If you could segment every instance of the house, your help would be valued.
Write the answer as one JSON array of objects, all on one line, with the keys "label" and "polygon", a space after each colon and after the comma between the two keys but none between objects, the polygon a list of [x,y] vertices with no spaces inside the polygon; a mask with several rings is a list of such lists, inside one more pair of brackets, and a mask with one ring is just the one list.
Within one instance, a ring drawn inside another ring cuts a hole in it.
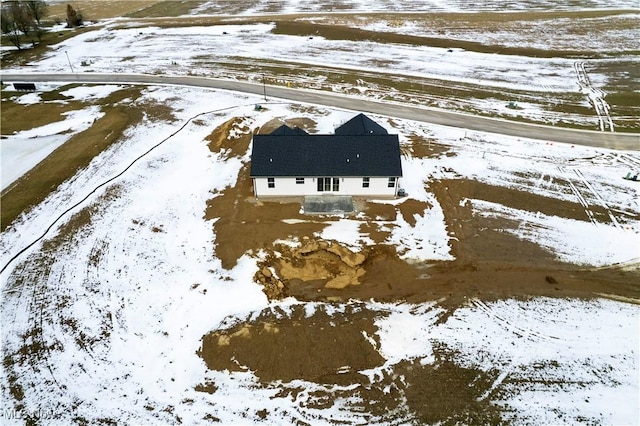
[{"label": "house", "polygon": [[311,135],[298,128],[293,129],[284,125],[269,134],[254,135],[253,140],[250,175],[253,181],[254,194],[256,198],[271,197],[319,195],[327,194],[372,197],[393,197],[397,195],[399,179],[402,175],[402,171],[398,135],[391,135],[381,126],[363,114],[359,114],[336,129],[334,134],[317,134]]}]

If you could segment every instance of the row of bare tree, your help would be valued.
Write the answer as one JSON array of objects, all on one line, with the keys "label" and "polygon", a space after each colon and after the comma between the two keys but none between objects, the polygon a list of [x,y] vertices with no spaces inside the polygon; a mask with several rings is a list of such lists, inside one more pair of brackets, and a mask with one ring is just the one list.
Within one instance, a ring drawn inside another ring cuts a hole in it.
[{"label": "row of bare tree", "polygon": [[[3,1],[1,5],[0,28],[3,36],[7,37],[8,40],[20,50],[23,48],[22,42],[25,37],[31,44],[35,45],[34,35],[41,42],[45,31],[41,21],[48,15],[48,4],[43,0],[11,0],[9,1]],[[80,13],[74,9],[71,5],[67,5],[67,27],[74,27],[82,25],[82,17]]]}]

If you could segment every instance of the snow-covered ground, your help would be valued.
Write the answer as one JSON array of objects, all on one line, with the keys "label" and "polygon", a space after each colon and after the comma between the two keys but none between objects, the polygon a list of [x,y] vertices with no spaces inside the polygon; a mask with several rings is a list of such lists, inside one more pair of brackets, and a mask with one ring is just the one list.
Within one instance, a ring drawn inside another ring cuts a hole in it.
[{"label": "snow-covered ground", "polygon": [[[249,157],[229,158],[209,151],[205,137],[229,118],[243,116],[253,129],[273,119],[304,115],[317,121],[317,132],[327,133],[354,113],[317,106],[305,112],[286,103],[270,104],[262,111],[253,110],[258,97],[185,88],[149,87],[137,103],[171,103],[176,123],[144,121],[126,131],[126,138],[103,153],[0,235],[2,298],[0,338],[5,361],[0,365],[2,424],[23,424],[27,416],[49,423],[197,424],[218,419],[224,424],[271,423],[354,424],[411,422],[411,413],[405,411],[393,419],[371,417],[357,405],[357,397],[337,398],[326,409],[313,408],[312,402],[350,388],[306,382],[260,384],[252,372],[210,371],[196,353],[206,332],[226,327],[229,317],[248,322],[265,309],[284,318],[299,304],[311,315],[321,310],[340,316],[347,304],[269,302],[253,279],[260,253],[246,253],[232,270],[224,270],[215,255],[216,236],[211,222],[203,219],[207,201],[217,192],[236,183],[238,171]],[[436,364],[436,347],[456,352],[455,364],[493,377],[488,390],[477,398],[499,407],[505,421],[535,425],[564,423],[639,424],[640,307],[608,300],[536,299],[489,302],[473,299],[442,321],[443,310],[435,304],[420,305],[361,302],[359,307],[375,313],[377,331],[370,341],[386,362],[363,373],[380,389],[399,363]],[[372,117],[399,135],[404,149],[415,136],[448,147],[448,154],[432,158],[403,157],[403,186],[411,197],[432,205],[412,225],[399,215],[388,238],[406,260],[452,260],[443,210],[425,184],[434,179],[465,178],[580,204],[591,221],[587,222],[515,208],[477,198],[462,200],[479,216],[508,219],[502,231],[542,246],[564,261],[595,266],[639,262],[640,187],[620,178],[628,172],[640,172],[640,154],[498,136],[376,116]],[[608,75],[591,73],[585,88],[572,59],[536,59],[421,47],[274,35],[271,24],[160,29],[152,27],[119,30],[117,20],[99,29],[69,38],[29,67],[40,72],[69,70],[67,53],[76,72],[122,72],[227,75],[215,62],[258,64],[274,57],[289,63],[346,68],[363,73],[371,71],[542,94],[596,90],[607,83]],[[0,142],[3,189],[52,151],[103,114],[93,106],[69,113],[59,122],[11,135]],[[577,9],[551,0],[487,1],[388,1],[374,3],[357,0],[339,3],[343,11],[452,11]],[[287,13],[326,10],[326,0],[234,2],[236,10],[220,11],[221,1],[205,2],[195,13]],[[372,241],[361,231],[362,215],[333,221],[318,237],[338,240],[355,249]],[[78,87],[62,93],[76,99],[99,100],[118,86]],[[579,8],[637,8],[636,0],[584,0]],[[555,120],[538,103],[519,102],[518,115]],[[501,102],[487,98],[479,108],[504,108]],[[19,103],[40,102],[37,93],[17,97]],[[210,382],[217,389],[212,393],[196,391],[196,386]],[[100,186],[132,164],[131,168],[108,185]],[[491,42],[502,34],[492,33],[477,41]],[[402,32],[410,34],[421,29],[408,23]],[[11,258],[33,242],[31,247],[10,263]],[[241,78],[260,78],[257,70]],[[171,138],[182,124],[199,115]],[[39,237],[62,215],[44,238]],[[136,159],[166,138],[146,156]]]},{"label": "snow-covered ground", "polygon": [[[278,60],[291,64],[306,64],[364,71],[384,72],[390,74],[434,78],[455,82],[489,85],[517,90],[552,91],[559,92],[575,90],[577,84],[572,60],[559,58],[549,59],[512,56],[499,57],[495,55],[461,51],[448,54],[447,49],[405,45],[391,45],[372,42],[327,40],[321,37],[313,37],[272,34],[273,24],[233,25],[215,25],[204,27],[159,28],[153,27],[117,29],[118,22],[101,29],[81,34],[57,44],[51,52],[44,55],[43,59],[35,63],[39,71],[66,72],[70,70],[65,51],[68,55],[76,72],[119,72],[151,74],[168,71],[174,74],[209,75],[217,73],[215,62],[238,61],[243,59],[271,61],[278,51]],[[20,69],[6,68],[6,73]]]},{"label": "snow-covered ground", "polygon": [[359,11],[368,12],[387,12],[391,11],[416,12],[469,12],[492,11],[573,10],[578,9],[625,8],[637,8],[637,3],[632,0],[617,0],[613,1],[599,0],[584,0],[579,2],[559,3],[552,0],[516,0],[512,1],[486,0],[470,2],[463,0],[389,0],[372,2],[367,0],[352,0],[339,2],[328,0],[295,0],[275,1],[271,0],[237,1],[233,5],[215,0],[211,0],[204,3],[192,11],[193,14],[226,14],[230,13],[250,15],[270,13],[341,12]]},{"label": "snow-covered ground", "polygon": [[[589,116],[558,110],[557,104],[571,105],[571,109],[590,108],[590,93],[597,93],[605,109],[601,114],[616,115],[604,101],[604,88],[610,86],[610,75],[602,71],[618,60],[633,61],[635,57],[611,58],[594,58],[580,61],[582,74],[576,73],[576,60],[567,58],[541,58],[478,52],[407,44],[325,39],[321,36],[307,37],[272,33],[275,24],[219,25],[167,28],[149,26],[137,27],[135,22],[112,20],[90,32],[83,33],[57,44],[39,60],[32,63],[32,68],[42,72],[89,72],[191,75],[244,79],[260,81],[263,72],[280,84],[294,83],[298,87],[319,88],[379,99],[395,97],[416,103],[516,117],[549,123],[565,122],[591,126],[600,113]],[[451,91],[460,90],[468,96],[453,96],[447,92],[434,94],[406,93],[377,87],[375,80],[378,75],[394,76],[399,80],[413,82],[416,87],[427,80]],[[618,34],[614,31],[599,43],[622,48],[626,41],[634,38],[632,33]],[[331,73],[359,75],[359,84],[342,83]],[[478,32],[473,41],[492,44],[499,35]],[[474,90],[491,88],[496,97],[473,96]],[[518,109],[507,109],[505,99],[518,100]],[[540,48],[561,49],[550,41]],[[20,67],[4,67],[5,72],[20,71]],[[583,77],[589,82],[589,92],[582,86]],[[282,68],[283,76],[272,68]],[[304,71],[288,71],[297,67]],[[585,45],[576,39],[576,45]]]},{"label": "snow-covered ground", "polygon": [[[243,116],[253,129],[277,117],[307,116],[317,121],[317,132],[329,132],[354,113],[321,107],[304,112],[285,103],[270,104],[263,111],[253,109],[259,97],[184,88],[150,87],[137,103],[171,101],[177,123],[145,121],[128,130],[124,141],[108,149],[0,236],[2,247],[2,344],[6,362],[1,368],[3,423],[15,415],[54,416],[57,423],[114,421],[134,424],[199,423],[208,415],[227,423],[251,423],[260,419],[259,410],[267,409],[268,423],[289,424],[299,420],[325,425],[339,420],[358,425],[377,420],[352,407],[349,399],[336,399],[331,407],[320,411],[307,404],[319,392],[332,393],[332,388],[302,381],[261,386],[251,372],[210,371],[196,354],[204,334],[221,326],[225,317],[247,318],[264,309],[291,306],[295,301],[270,304],[254,280],[258,254],[246,253],[232,271],[224,270],[214,254],[216,239],[212,225],[202,217],[212,193],[234,185],[245,157],[226,159],[225,155],[210,152],[204,138],[229,118]],[[638,422],[639,306],[603,300],[592,301],[541,299],[487,303],[474,299],[442,323],[435,320],[440,307],[366,302],[362,308],[377,312],[379,351],[388,363],[366,372],[374,383],[401,360],[419,360],[426,365],[433,362],[434,344],[457,350],[459,366],[495,374],[495,381],[484,397],[501,407],[507,419],[532,424],[585,421],[634,424]],[[566,260],[595,265],[630,261],[636,258],[640,222],[620,212],[640,212],[638,184],[620,179],[621,165],[640,165],[639,154],[523,140],[398,120],[372,117],[400,135],[404,147],[413,134],[450,146],[450,154],[434,158],[403,157],[403,185],[413,197],[434,205],[414,227],[399,219],[389,241],[402,245],[403,256],[424,260],[447,258],[449,241],[440,207],[424,183],[435,178],[469,177],[494,185],[515,187],[565,200],[589,200],[609,209],[615,221],[587,223],[520,211],[477,200],[467,200],[478,214],[501,215],[517,221],[519,227],[507,231],[547,247]],[[127,172],[63,217],[45,237],[7,266],[8,259],[41,235],[54,219],[194,117],[199,117],[135,163]],[[325,237],[336,235],[355,246],[366,242],[354,224],[358,217],[344,220],[325,230]],[[198,392],[193,388],[209,379],[217,388],[214,393]],[[278,392],[289,387],[304,390],[298,393]],[[77,117],[88,119],[90,112],[84,109]],[[16,401],[16,386],[24,395]],[[73,96],[89,96],[82,89]],[[592,238],[578,239],[586,231]],[[308,304],[310,313],[319,305]]]},{"label": "snow-covered ground", "polygon": [[[64,113],[64,120],[5,136],[0,145],[1,176],[0,187],[3,190],[73,136],[89,128],[93,122],[104,115],[98,106],[93,105],[81,110]],[[79,87],[60,93],[71,99],[84,100],[99,99],[118,89],[120,86],[111,85],[107,86]],[[31,104],[41,102],[40,93],[30,93],[14,97],[13,101],[20,104]],[[42,84],[39,90],[46,90],[54,86]]]}]

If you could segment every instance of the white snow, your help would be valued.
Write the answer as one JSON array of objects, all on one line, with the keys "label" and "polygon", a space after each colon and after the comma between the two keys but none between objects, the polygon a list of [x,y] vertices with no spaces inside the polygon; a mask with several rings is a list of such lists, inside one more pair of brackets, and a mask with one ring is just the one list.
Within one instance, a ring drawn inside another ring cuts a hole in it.
[{"label": "white snow", "polygon": [[[422,362],[431,364],[435,361],[431,341],[436,322],[445,309],[433,307],[435,305],[426,303],[421,305],[399,305],[391,307],[389,315],[379,318],[376,322],[380,344],[379,351],[387,361],[387,365],[392,365],[406,359],[412,360],[419,357]],[[378,305],[371,303],[372,308],[390,309],[388,305],[382,304]]]},{"label": "white snow", "polygon": [[[485,371],[496,368],[507,373],[502,379],[507,394],[502,403],[513,406],[515,418],[526,419],[526,423],[551,424],[576,421],[580,415],[606,424],[634,424],[638,422],[638,396],[640,310],[638,306],[603,300],[592,302],[540,298],[524,302],[509,300],[489,304],[473,299],[469,308],[457,310],[444,326],[435,327],[430,337],[460,352],[456,358],[464,365],[479,368]],[[531,380],[531,389],[518,385],[518,380]],[[599,376],[602,371],[609,371],[605,379]],[[550,362],[555,368],[540,368]],[[540,384],[546,381],[557,384]]]},{"label": "white snow", "polygon": [[[559,121],[597,127],[604,124],[600,121],[616,111],[610,111],[602,87],[607,86],[611,76],[602,70],[609,68],[610,57],[592,58],[587,61],[564,58],[538,58],[513,55],[500,55],[405,44],[325,39],[321,37],[293,36],[272,33],[275,24],[217,25],[174,28],[144,27],[133,21],[116,19],[102,24],[93,31],[72,37],[56,45],[42,59],[30,64],[42,72],[69,72],[70,64],[76,72],[104,72],[206,76],[261,81],[263,65],[273,60],[273,52],[278,52],[278,61],[306,67],[306,75],[292,76],[270,75],[281,84],[293,82],[296,87],[331,89],[335,91],[354,92],[354,85],[328,82],[321,67],[350,71],[361,76],[358,96],[380,99],[397,96],[414,103],[485,111],[506,116],[522,117],[553,124]],[[460,32],[437,25],[414,22],[404,14],[405,24],[397,32],[439,37],[465,38],[491,45],[524,37],[523,45],[551,49],[572,49],[577,45],[601,46],[604,57],[614,48],[632,50],[633,31],[599,31],[597,38],[590,34],[562,33],[563,19],[510,22],[516,29],[493,32]],[[340,11],[375,10],[393,12],[369,24],[370,17],[362,22],[363,28],[388,28],[399,19],[395,12],[451,10],[457,12],[499,9],[508,11],[552,8],[556,10],[576,9],[545,2],[482,2],[472,6],[463,3],[433,2],[428,6],[421,2],[384,3],[354,2],[341,5]],[[378,88],[369,78],[370,72],[395,76],[399,79],[431,79],[456,88],[491,87],[497,91],[517,91],[518,110],[506,108],[505,102],[483,96],[452,100],[443,95],[403,94]],[[331,9],[336,5],[318,1],[308,5],[295,1],[276,5],[271,2],[260,2],[254,6],[202,4],[194,13],[241,14],[267,13],[274,14]],[[585,104],[595,99],[592,117],[561,112],[549,105],[574,100],[568,94],[584,95]],[[590,7],[612,10],[628,7],[631,2],[619,1],[614,4],[590,1]],[[575,74],[574,66],[587,63],[589,90],[582,88],[581,76]],[[330,11],[321,18],[310,18],[325,24],[336,19]],[[638,15],[630,12],[614,19],[632,22]],[[541,27],[553,26],[553,34],[540,37]],[[20,66],[3,68],[6,72],[19,71]],[[614,122],[606,119],[609,129]]]},{"label": "white snow", "polygon": [[334,240],[346,245],[356,247],[360,247],[363,245],[372,245],[373,241],[364,233],[360,232],[360,226],[367,222],[343,218],[336,221],[332,222],[319,233],[320,238],[328,240]]},{"label": "white snow", "polygon": [[453,256],[449,253],[449,238],[446,231],[443,211],[437,202],[433,208],[425,210],[424,215],[414,217],[416,224],[412,227],[399,212],[393,224],[391,235],[388,241],[392,244],[396,246],[401,258],[413,261],[436,260],[454,260]]},{"label": "white snow", "polygon": [[[316,120],[318,133],[328,133],[354,113],[321,107],[302,113],[281,102],[259,112],[252,108],[260,97],[185,88],[146,88],[140,102],[170,103],[178,123],[144,121],[126,131],[124,140],[108,149],[0,235],[2,258],[2,347],[5,355],[28,351],[31,344],[49,348],[23,365],[16,356],[10,371],[1,363],[3,423],[25,423],[7,417],[16,401],[9,393],[9,382],[16,379],[24,391],[22,414],[52,413],[58,423],[115,421],[127,424],[202,423],[208,414],[227,424],[260,422],[258,410],[267,409],[267,423],[364,424],[372,420],[354,409],[350,398],[338,398],[330,408],[318,410],[305,403],[340,387],[299,381],[261,386],[252,372],[209,371],[196,353],[204,333],[223,327],[228,316],[249,320],[264,308],[288,312],[294,300],[270,304],[253,278],[260,254],[244,254],[232,270],[224,270],[214,254],[216,239],[213,222],[203,219],[207,201],[218,191],[235,184],[243,160],[210,153],[204,138],[216,127],[234,116],[249,117],[254,128],[276,118],[306,116]],[[375,382],[401,361],[418,361],[423,367],[436,363],[436,347],[456,351],[455,363],[489,374],[496,380],[482,397],[502,407],[508,420],[524,424],[580,423],[638,424],[640,307],[615,301],[536,298],[488,302],[473,299],[445,319],[436,304],[411,305],[365,302],[362,308],[377,312],[377,334],[366,337],[385,359],[385,365],[363,372]],[[504,231],[545,247],[565,261],[597,266],[637,260],[640,229],[640,187],[620,177],[640,165],[638,152],[610,151],[471,132],[395,119],[390,131],[400,133],[403,148],[408,148],[410,134],[447,147],[448,153],[427,158],[404,156],[402,185],[413,199],[430,204],[421,215],[379,223],[390,231],[389,241],[407,261],[451,260],[443,210],[427,185],[434,179],[466,178],[582,205],[587,213],[592,205],[610,214],[611,220],[578,221],[518,209],[476,197],[467,200],[476,215],[514,219],[519,226]],[[290,63],[349,64],[356,70],[402,68],[406,74],[472,82],[477,74],[499,87],[541,90],[576,90],[571,60],[526,60],[517,56],[495,64],[495,56],[459,52],[447,59],[441,50],[367,43],[330,43],[318,38],[272,37],[269,24],[252,26],[169,29],[101,30],[79,35],[60,44],[47,58],[33,65],[39,71],[67,71],[66,50],[78,68],[83,60],[91,71],[134,72],[209,73],[201,58],[215,49],[216,58],[262,59],[279,50]],[[102,114],[96,106],[68,113],[63,121],[7,136],[1,143],[3,189],[51,152]],[[372,242],[360,229],[361,217],[335,219],[319,236],[338,241],[356,249]],[[97,101],[120,87],[103,85],[70,89],[62,93],[75,99]],[[88,199],[63,217],[44,238],[8,265],[9,259],[43,234],[55,218],[88,195]],[[412,8],[468,9],[466,2],[411,2]],[[315,10],[319,2],[286,1],[282,11]],[[484,2],[476,7],[531,8],[532,2]],[[191,117],[209,111],[138,161],[139,156],[169,136]],[[197,392],[194,387],[209,380],[217,387],[213,394]],[[37,93],[15,98],[21,103],[41,102]],[[388,65],[370,63],[383,52],[392,59]],[[343,313],[345,304],[327,305],[329,314]],[[84,209],[91,212],[84,222],[74,220],[74,214]],[[183,49],[185,34],[200,40]],[[556,3],[540,1],[532,7],[559,7]],[[309,317],[319,304],[303,304]],[[355,9],[369,8],[369,2],[352,2]],[[128,171],[105,186],[100,186],[130,166]],[[298,240],[282,240],[281,244],[298,245]],[[593,7],[608,6],[607,2],[593,1]],[[264,1],[253,12],[269,6]],[[620,1],[620,8],[633,3]]]},{"label": "white snow", "polygon": [[[287,397],[276,397],[277,387],[260,387],[251,373],[210,372],[196,354],[203,334],[222,325],[226,316],[247,317],[270,305],[253,279],[258,257],[243,256],[233,270],[225,271],[213,255],[215,239],[211,222],[203,220],[205,206],[213,191],[234,185],[242,160],[210,153],[204,140],[214,127],[234,116],[249,117],[256,128],[274,118],[290,115],[288,104],[273,104],[261,112],[254,111],[255,97],[194,89],[148,88],[140,102],[170,98],[180,124],[143,122],[128,131],[126,141],[109,149],[1,236],[5,259],[40,235],[55,217],[102,182],[116,174],[194,115],[235,105],[234,109],[204,115],[133,165],[126,173],[82,204],[95,206],[91,222],[74,234],[70,243],[49,254],[39,242],[4,272],[3,325],[4,350],[14,352],[22,345],[21,335],[31,330],[31,312],[13,288],[17,285],[14,267],[21,265],[26,293],[41,279],[48,303],[38,313],[47,320],[41,337],[51,348],[46,358],[56,382],[67,386],[62,392],[51,379],[47,367],[15,366],[26,389],[24,403],[28,410],[50,410],[65,423],[77,415],[86,419],[115,418],[122,422],[153,424],[175,422],[175,414],[187,423],[198,423],[207,412],[227,423],[252,422],[258,410],[268,406],[274,424],[313,418],[318,425],[355,418],[347,400],[337,400],[332,409],[313,410]],[[474,300],[444,322],[437,322],[443,310],[432,305],[397,305],[366,303],[366,308],[379,312],[377,340],[386,365],[363,373],[375,381],[401,360],[416,360],[426,367],[434,362],[434,343],[459,350],[461,365],[497,375],[485,398],[500,390],[500,404],[519,421],[537,423],[586,416],[597,422],[636,422],[633,401],[637,398],[638,320],[638,307],[617,302],[537,299],[527,302],[507,301],[490,304]],[[450,146],[451,155],[420,159],[403,158],[404,184],[411,196],[430,205],[412,227],[401,217],[384,224],[392,230],[390,240],[408,260],[450,259],[442,209],[423,183],[435,178],[470,175],[494,184],[510,184],[515,172],[527,174],[533,157],[540,175],[559,173],[556,164],[573,164],[595,189],[613,175],[619,158],[633,162],[637,154],[542,144],[493,135],[464,135],[462,131],[397,120],[397,131],[427,137]],[[473,199],[468,201],[479,215],[497,214],[529,224],[509,231],[545,246],[572,261],[605,264],[629,259],[629,250],[637,236],[638,222],[630,221],[620,227],[547,217]],[[361,218],[338,218],[322,231],[321,237],[338,240],[356,249],[370,241],[360,230]],[[349,116],[348,112],[316,107],[319,130],[328,131]],[[636,194],[633,185],[614,193],[603,191],[599,198],[610,206],[631,201]],[[567,197],[547,178],[515,183],[527,190],[529,184],[560,197]],[[331,392],[330,387],[299,381],[281,386],[301,387],[303,400],[316,391]],[[40,256],[56,258],[45,278],[31,264]],[[218,390],[212,395],[195,391],[193,387],[212,379]],[[75,330],[65,325],[73,321],[88,341],[85,347],[77,345]],[[560,377],[570,384],[539,388],[536,380],[552,381]],[[622,244],[602,244],[613,231]],[[73,413],[58,410],[75,402],[82,401]],[[533,381],[530,387],[518,386],[511,378]],[[598,402],[619,397],[620,406]],[[495,158],[509,157],[508,167]],[[601,237],[580,239],[586,233]],[[48,133],[35,128],[31,135]],[[67,214],[57,229],[71,218]],[[55,238],[55,229],[44,240]]]},{"label": "white snow", "polygon": [[[387,72],[391,74],[433,78],[521,90],[574,91],[576,84],[572,60],[560,59],[539,59],[514,56],[502,57],[497,61],[495,55],[461,51],[447,55],[447,49],[405,45],[394,45],[366,42],[326,40],[319,37],[290,36],[272,34],[273,25],[253,24],[240,26],[226,25],[202,27],[113,29],[109,27],[76,36],[60,43],[37,64],[41,71],[68,71],[69,66],[65,52],[74,52],[69,55],[73,67],[88,72],[157,73],[170,67],[172,74],[211,75],[211,52],[215,51],[216,61],[271,60],[273,51],[281,52],[280,61],[338,67],[363,72],[368,71]],[[188,49],[183,48],[185,38],[193,40]],[[379,57],[386,57],[385,61],[379,61]]]},{"label": "white snow", "polygon": [[66,118],[60,121],[32,129],[5,136],[0,143],[1,177],[1,186],[3,190],[60,146],[70,139],[74,135],[83,131],[90,127],[94,121],[104,115],[97,106],[90,106],[78,111],[71,111],[63,114]]},{"label": "white snow", "polygon": [[27,93],[16,98],[15,101],[16,103],[25,105],[37,103],[41,101],[40,94],[38,93]]},{"label": "white snow", "polygon": [[309,0],[302,2],[298,0],[287,0],[275,2],[262,0],[250,2],[221,3],[214,0],[210,0],[193,9],[190,13],[195,15],[210,14],[216,15],[225,14],[253,15],[258,14],[277,14],[319,12],[327,14],[338,14],[358,12],[386,12],[390,14],[397,12],[405,13],[420,12],[467,12],[500,11],[506,12],[540,10],[574,10],[579,7],[583,9],[587,8],[598,9],[630,9],[638,7],[634,0],[619,0],[613,1],[591,0],[578,5],[574,3],[560,3],[550,0],[521,0],[515,1],[485,0],[470,3],[464,0],[389,0],[372,2],[363,0],[351,0],[347,2],[339,2],[324,0]]},{"label": "white snow", "polygon": [[122,88],[122,86],[116,85],[94,85],[90,86],[80,86],[69,89],[65,91],[61,92],[61,95],[73,98],[77,100],[89,101],[106,97],[110,94]]},{"label": "white snow", "polygon": [[569,263],[602,266],[633,261],[640,258],[639,238],[637,229],[625,228],[621,226],[607,225],[545,215],[539,212],[533,213],[510,208],[501,205],[480,200],[470,200],[475,212],[481,216],[503,218],[518,218],[518,226],[514,228],[508,228],[500,230],[515,235],[522,239],[534,242],[549,249],[560,259]]}]

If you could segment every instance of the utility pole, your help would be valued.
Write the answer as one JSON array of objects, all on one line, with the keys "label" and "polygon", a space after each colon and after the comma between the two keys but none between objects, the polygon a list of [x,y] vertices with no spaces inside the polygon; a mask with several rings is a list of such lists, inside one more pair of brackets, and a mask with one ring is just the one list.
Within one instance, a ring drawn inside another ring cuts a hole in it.
[{"label": "utility pole", "polygon": [[67,58],[70,68],[72,73],[75,73],[72,66],[71,62],[68,55],[67,51],[65,51],[65,54]]},{"label": "utility pole", "polygon": [[264,73],[262,75],[263,84],[263,88],[264,98],[265,102],[267,102],[266,87],[266,81],[265,83],[266,77]]}]

